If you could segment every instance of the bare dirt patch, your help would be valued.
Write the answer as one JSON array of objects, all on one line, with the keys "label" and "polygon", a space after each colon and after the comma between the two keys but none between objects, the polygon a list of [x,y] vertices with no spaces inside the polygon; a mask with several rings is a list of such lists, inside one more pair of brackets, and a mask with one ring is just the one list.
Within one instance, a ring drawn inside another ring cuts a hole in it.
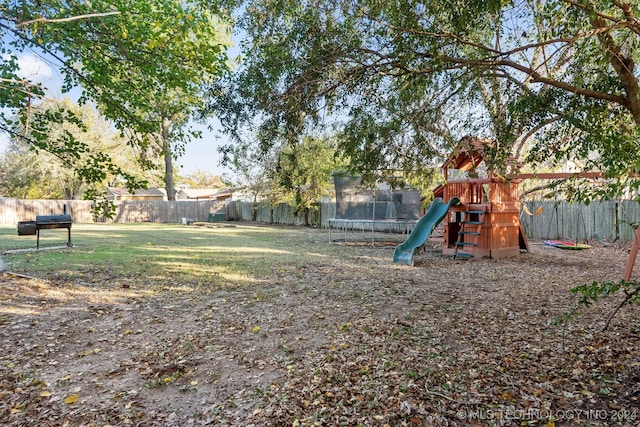
[{"label": "bare dirt patch", "polygon": [[607,315],[619,298],[606,299],[589,309],[580,307],[568,323],[559,320],[578,300],[568,289],[587,282],[619,280],[627,255],[627,246],[596,246],[586,251],[563,251],[533,241],[530,253],[507,259],[459,261],[441,255],[436,248],[419,253],[415,268],[391,264],[393,248],[330,245],[324,230],[300,229],[313,249],[304,265],[289,265],[286,258],[266,277],[255,277],[252,283],[191,283],[168,278],[141,279],[98,273],[77,280],[56,276],[31,280],[0,274],[0,415],[3,425],[101,425],[172,426],[205,425],[546,425],[637,425],[640,414],[640,318],[636,307],[623,309],[606,332],[600,332]]}]

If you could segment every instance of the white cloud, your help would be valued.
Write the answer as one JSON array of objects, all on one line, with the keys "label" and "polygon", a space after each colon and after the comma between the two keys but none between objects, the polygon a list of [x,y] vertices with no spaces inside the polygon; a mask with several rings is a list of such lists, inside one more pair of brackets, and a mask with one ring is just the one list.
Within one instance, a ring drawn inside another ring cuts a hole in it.
[{"label": "white cloud", "polygon": [[5,152],[7,147],[8,147],[9,142],[9,138],[7,134],[2,132],[1,134],[0,132],[0,153],[1,153]]},{"label": "white cloud", "polygon": [[32,81],[43,81],[53,75],[53,70],[49,65],[37,57],[36,56],[27,54],[28,55],[23,55],[18,58],[18,62],[20,69],[18,73],[20,77],[27,78]]}]

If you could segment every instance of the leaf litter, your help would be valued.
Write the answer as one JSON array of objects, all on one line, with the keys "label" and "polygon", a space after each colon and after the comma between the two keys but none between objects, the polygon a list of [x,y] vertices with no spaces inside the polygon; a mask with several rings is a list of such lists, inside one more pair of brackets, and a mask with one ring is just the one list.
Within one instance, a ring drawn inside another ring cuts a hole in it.
[{"label": "leaf litter", "polygon": [[532,241],[530,253],[502,260],[455,261],[432,248],[416,255],[416,268],[391,264],[392,248],[330,245],[323,230],[296,229],[295,251],[312,253],[301,261],[286,260],[269,274],[251,278],[247,283],[192,281],[184,277],[127,277],[99,268],[71,278],[61,274],[41,279],[24,279],[0,275],[0,419],[8,426],[88,426],[289,425],[293,426],[330,425],[429,426],[503,425],[636,426],[640,417],[640,319],[637,306],[622,310],[605,333],[599,330],[617,299],[605,300],[589,308],[578,308],[570,287],[594,281],[618,280],[628,253],[626,245],[600,246],[579,253],[562,251]]}]

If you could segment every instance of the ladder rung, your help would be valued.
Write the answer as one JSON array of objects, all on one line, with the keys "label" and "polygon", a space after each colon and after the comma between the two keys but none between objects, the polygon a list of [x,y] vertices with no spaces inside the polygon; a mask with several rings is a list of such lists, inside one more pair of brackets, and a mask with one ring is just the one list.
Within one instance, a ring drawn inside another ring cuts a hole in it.
[{"label": "ladder rung", "polygon": [[484,224],[483,222],[479,221],[464,221],[460,223],[463,224],[481,225]]},{"label": "ladder rung", "polygon": [[475,231],[459,231],[458,234],[461,235],[480,235],[480,233]]},{"label": "ladder rung", "polygon": [[487,212],[483,211],[465,211],[465,213],[472,214],[484,214]]},{"label": "ladder rung", "polygon": [[455,245],[460,246],[477,246],[477,243],[471,242],[455,242]]},{"label": "ladder rung", "polygon": [[472,258],[473,256],[473,254],[465,253],[455,253],[454,256],[455,259],[457,257],[462,258]]}]

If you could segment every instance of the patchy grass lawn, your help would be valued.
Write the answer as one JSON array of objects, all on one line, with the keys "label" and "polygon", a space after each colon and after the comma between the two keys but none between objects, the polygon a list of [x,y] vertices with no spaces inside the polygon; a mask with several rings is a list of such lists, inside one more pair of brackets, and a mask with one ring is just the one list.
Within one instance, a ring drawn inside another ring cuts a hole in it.
[{"label": "patchy grass lawn", "polygon": [[[13,251],[35,247],[35,236],[17,236],[15,228],[0,228],[0,249],[6,270],[34,278],[0,275],[0,419],[4,425],[126,425],[151,426],[222,425],[595,425],[637,425],[640,414],[640,319],[637,306],[622,310],[605,333],[600,330],[619,297],[575,310],[577,298],[568,289],[579,284],[620,279],[627,255],[627,245],[596,246],[586,251],[562,251],[532,241],[530,253],[503,260],[455,261],[430,248],[416,257],[416,268],[391,264],[393,247],[330,245],[327,230],[239,224],[234,227],[206,227],[153,224],[115,224],[73,225],[73,248],[35,251]],[[44,230],[41,245],[45,247],[66,243],[66,230]]]}]

